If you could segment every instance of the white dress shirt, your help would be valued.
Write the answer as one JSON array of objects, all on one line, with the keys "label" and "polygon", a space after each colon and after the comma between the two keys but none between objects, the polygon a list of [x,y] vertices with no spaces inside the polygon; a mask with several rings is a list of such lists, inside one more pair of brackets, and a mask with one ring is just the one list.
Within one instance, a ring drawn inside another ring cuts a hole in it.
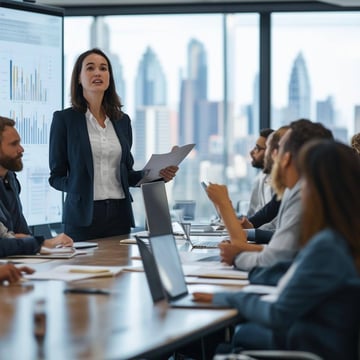
[{"label": "white dress shirt", "polygon": [[120,171],[120,164],[122,151],[120,142],[117,136],[112,123],[107,116],[105,120],[105,128],[102,128],[88,108],[86,114],[87,126],[93,158],[94,178],[94,200],[117,199],[121,199],[125,198],[124,192],[121,184]]}]

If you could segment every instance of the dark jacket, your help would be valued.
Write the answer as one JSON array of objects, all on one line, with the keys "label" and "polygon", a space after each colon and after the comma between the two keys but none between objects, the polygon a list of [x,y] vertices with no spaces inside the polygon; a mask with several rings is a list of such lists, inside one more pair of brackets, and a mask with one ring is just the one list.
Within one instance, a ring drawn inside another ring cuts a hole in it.
[{"label": "dark jacket", "polygon": [[[30,231],[22,212],[22,207],[19,195],[20,191],[20,185],[14,172],[8,171],[6,178],[12,190],[11,194],[12,210],[8,205],[5,197],[1,195],[0,202],[0,221],[11,231],[18,233],[30,234]],[[30,255],[38,253],[44,240],[43,237],[34,237],[29,234],[29,237],[23,238],[0,238],[0,257],[5,257],[15,255]]]},{"label": "dark jacket", "polygon": [[[50,174],[49,182],[51,186],[56,189],[67,193],[64,205],[63,218],[63,223],[78,226],[87,226],[91,224],[93,213],[93,188],[94,174],[92,152],[87,127],[85,114],[78,112],[71,108],[60,111],[54,113],[50,134],[49,154]],[[130,119],[127,114],[123,114],[121,118],[116,120],[111,119],[113,126],[121,144],[122,154],[119,170],[121,175],[121,182],[130,210],[132,199],[129,189],[130,186],[135,186],[142,177],[142,171],[137,171],[133,170],[134,161],[131,153],[132,139],[132,131]],[[129,226],[135,226],[132,209],[128,221]]]}]

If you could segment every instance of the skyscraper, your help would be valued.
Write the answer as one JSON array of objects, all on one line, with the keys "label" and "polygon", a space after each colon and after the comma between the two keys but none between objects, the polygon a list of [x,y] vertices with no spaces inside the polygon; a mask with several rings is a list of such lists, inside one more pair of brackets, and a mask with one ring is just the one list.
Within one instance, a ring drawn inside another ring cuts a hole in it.
[{"label": "skyscraper", "polygon": [[90,34],[90,44],[91,48],[97,47],[104,51],[110,60],[112,67],[116,89],[119,96],[123,105],[125,102],[126,91],[124,78],[123,75],[123,68],[119,58],[115,53],[111,52],[109,43],[110,35],[109,26],[105,22],[103,17],[99,16],[95,17],[91,25]]},{"label": "skyscraper", "polygon": [[154,51],[148,46],[139,64],[136,78],[135,101],[136,108],[143,106],[155,105],[159,106],[163,106],[167,104],[166,90],[166,80],[160,63]]},{"label": "skyscraper", "polygon": [[194,142],[199,144],[199,130],[196,125],[197,124],[207,120],[200,118],[200,104],[204,107],[204,103],[207,99],[207,57],[205,49],[202,43],[195,39],[191,39],[188,45],[187,61],[187,79],[182,79],[181,88],[179,116],[179,142],[182,144]]},{"label": "skyscraper", "polygon": [[328,96],[326,100],[322,101],[317,101],[316,106],[316,120],[324,125],[329,128],[335,126],[335,117],[334,102],[332,97]]},{"label": "skyscraper", "polygon": [[197,100],[202,100],[207,99],[207,57],[205,49],[202,43],[195,39],[191,39],[188,45],[188,79],[193,80],[195,87],[195,96]]},{"label": "skyscraper", "polygon": [[150,47],[147,47],[139,63],[138,70],[136,77],[135,92],[136,113],[133,126],[134,130],[134,157],[138,163],[144,163],[148,160],[152,153],[161,153],[170,151],[172,146],[170,110],[166,106],[167,99],[166,94],[166,79],[160,63],[156,54]]},{"label": "skyscraper", "polygon": [[307,69],[305,60],[301,52],[297,56],[293,64],[291,72],[289,84],[288,103],[288,108],[287,121],[289,122],[301,118],[310,118],[311,114],[311,91],[309,77]]},{"label": "skyscraper", "polygon": [[354,112],[354,133],[359,133],[360,131],[360,105],[355,105]]}]

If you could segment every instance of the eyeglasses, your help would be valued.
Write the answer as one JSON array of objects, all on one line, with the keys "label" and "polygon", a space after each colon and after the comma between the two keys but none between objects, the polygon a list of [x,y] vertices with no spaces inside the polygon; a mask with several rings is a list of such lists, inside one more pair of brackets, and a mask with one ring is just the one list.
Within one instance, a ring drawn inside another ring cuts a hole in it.
[{"label": "eyeglasses", "polygon": [[253,149],[253,151],[257,152],[264,151],[265,151],[266,148],[261,146],[257,144],[256,144]]}]

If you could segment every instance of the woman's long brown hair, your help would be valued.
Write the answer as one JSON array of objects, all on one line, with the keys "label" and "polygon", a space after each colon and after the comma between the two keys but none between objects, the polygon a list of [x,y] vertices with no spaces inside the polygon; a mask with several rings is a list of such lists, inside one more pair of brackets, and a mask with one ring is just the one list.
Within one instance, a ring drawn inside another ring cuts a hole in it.
[{"label": "woman's long brown hair", "polygon": [[359,192],[360,176],[360,157],[347,145],[332,140],[316,140],[308,143],[302,148],[298,158],[298,165],[305,183],[302,194],[303,198],[303,210],[301,243],[306,244],[313,235],[326,228],[330,228],[341,234],[347,242],[357,267],[360,273],[360,196]]}]

